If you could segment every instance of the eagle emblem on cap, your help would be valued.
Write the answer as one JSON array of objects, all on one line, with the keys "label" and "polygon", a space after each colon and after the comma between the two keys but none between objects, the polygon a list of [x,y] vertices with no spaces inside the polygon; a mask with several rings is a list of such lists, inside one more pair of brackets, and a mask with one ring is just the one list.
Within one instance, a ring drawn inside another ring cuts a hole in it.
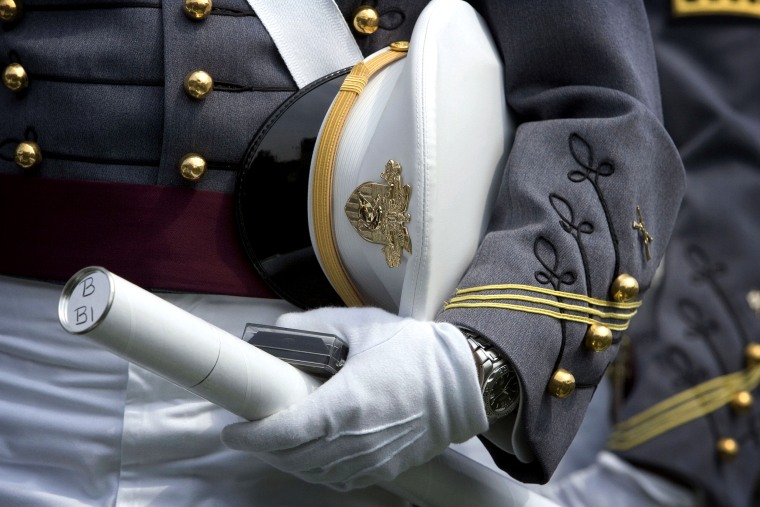
[{"label": "eagle emblem on cap", "polygon": [[364,240],[373,243],[383,245],[382,249],[387,265],[391,268],[399,267],[403,250],[411,254],[412,250],[411,239],[405,224],[411,220],[408,208],[412,187],[403,183],[401,174],[402,168],[399,163],[389,159],[380,175],[386,183],[366,182],[358,186],[351,194],[345,206],[345,212],[352,226]]}]

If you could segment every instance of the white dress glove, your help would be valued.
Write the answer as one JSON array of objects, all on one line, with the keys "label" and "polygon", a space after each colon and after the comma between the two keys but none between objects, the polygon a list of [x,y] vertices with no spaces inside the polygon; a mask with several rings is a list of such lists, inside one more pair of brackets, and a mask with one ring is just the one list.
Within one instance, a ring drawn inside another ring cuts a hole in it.
[{"label": "white dress glove", "polygon": [[326,484],[338,490],[347,490],[393,479],[408,468],[424,463],[443,451],[451,442],[462,442],[486,430],[488,426],[472,352],[465,338],[455,326],[445,323],[423,322],[397,316],[375,308],[325,308],[308,312],[283,315],[277,322],[277,326],[334,334],[349,344],[349,354],[345,366],[332,378],[306,398],[285,410],[259,421],[234,424],[223,429],[222,438],[227,447],[256,453],[260,459],[281,470],[292,473],[308,482]]}]

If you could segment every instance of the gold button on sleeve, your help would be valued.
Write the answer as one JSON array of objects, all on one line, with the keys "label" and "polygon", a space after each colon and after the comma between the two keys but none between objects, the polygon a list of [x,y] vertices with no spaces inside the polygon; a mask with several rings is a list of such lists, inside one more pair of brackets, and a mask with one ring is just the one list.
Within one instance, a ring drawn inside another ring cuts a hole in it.
[{"label": "gold button on sleeve", "polygon": [[747,414],[751,408],[753,404],[753,395],[748,391],[745,390],[737,392],[731,400],[730,404],[735,413],[742,415]]},{"label": "gold button on sleeve", "polygon": [[584,345],[589,349],[596,352],[601,352],[607,350],[611,345],[613,340],[612,331],[607,327],[602,325],[594,324],[589,327],[584,338]]},{"label": "gold button on sleeve", "polygon": [[204,176],[207,168],[206,160],[200,155],[193,153],[189,153],[182,158],[180,162],[179,171],[182,177],[187,181],[196,182]]},{"label": "gold button on sleeve", "polygon": [[735,439],[731,438],[720,438],[716,443],[716,449],[721,460],[726,461],[731,460],[737,456],[739,452],[739,444]]},{"label": "gold button on sleeve", "polygon": [[637,297],[639,292],[639,284],[635,278],[627,274],[621,274],[614,280],[610,289],[610,294],[613,300],[617,302],[627,302]]},{"label": "gold button on sleeve", "polygon": [[560,399],[563,399],[569,396],[575,389],[575,378],[569,371],[559,368],[552,376],[548,385],[548,390],[551,395]]},{"label": "gold button on sleeve", "polygon": [[184,81],[184,87],[187,94],[192,98],[200,100],[206,98],[213,90],[213,79],[208,73],[202,70],[196,70],[187,75]]},{"label": "gold button on sleeve", "polygon": [[379,26],[379,14],[375,9],[369,6],[363,5],[356,10],[353,20],[353,27],[358,33],[368,35],[376,32]]},{"label": "gold button on sleeve", "polygon": [[208,17],[212,10],[212,0],[184,0],[183,5],[183,11],[187,17],[193,20],[202,20]]},{"label": "gold button on sleeve", "polygon": [[760,343],[752,343],[747,345],[745,349],[746,367],[749,369],[754,367],[760,365]]},{"label": "gold button on sleeve", "polygon": [[0,0],[0,21],[5,22],[11,22],[16,20],[20,18],[21,12],[21,5],[20,1],[16,0]]},{"label": "gold button on sleeve", "polygon": [[32,141],[25,141],[18,144],[15,151],[14,160],[18,166],[24,169],[30,169],[39,165],[42,160],[42,153],[38,144]]}]

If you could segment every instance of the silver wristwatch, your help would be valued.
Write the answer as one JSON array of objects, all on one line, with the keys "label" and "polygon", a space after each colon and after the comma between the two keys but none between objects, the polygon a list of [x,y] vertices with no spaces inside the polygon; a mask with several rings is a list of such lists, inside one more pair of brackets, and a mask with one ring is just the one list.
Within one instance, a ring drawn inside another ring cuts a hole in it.
[{"label": "silver wristwatch", "polygon": [[483,338],[467,328],[460,328],[470,344],[476,362],[483,399],[489,424],[491,424],[515,410],[519,404],[520,390],[518,379],[514,370],[511,366],[500,354],[496,348]]}]

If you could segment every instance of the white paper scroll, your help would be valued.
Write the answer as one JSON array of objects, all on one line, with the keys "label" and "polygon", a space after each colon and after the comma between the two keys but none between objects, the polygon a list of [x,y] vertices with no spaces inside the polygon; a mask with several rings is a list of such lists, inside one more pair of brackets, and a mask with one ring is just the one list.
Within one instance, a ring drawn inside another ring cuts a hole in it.
[{"label": "white paper scroll", "polygon": [[256,420],[275,413],[307,395],[319,385],[319,381],[230,334],[99,267],[90,267],[79,271],[65,286],[59,305],[59,318],[64,329],[71,333],[84,335],[124,358],[248,420]]}]

